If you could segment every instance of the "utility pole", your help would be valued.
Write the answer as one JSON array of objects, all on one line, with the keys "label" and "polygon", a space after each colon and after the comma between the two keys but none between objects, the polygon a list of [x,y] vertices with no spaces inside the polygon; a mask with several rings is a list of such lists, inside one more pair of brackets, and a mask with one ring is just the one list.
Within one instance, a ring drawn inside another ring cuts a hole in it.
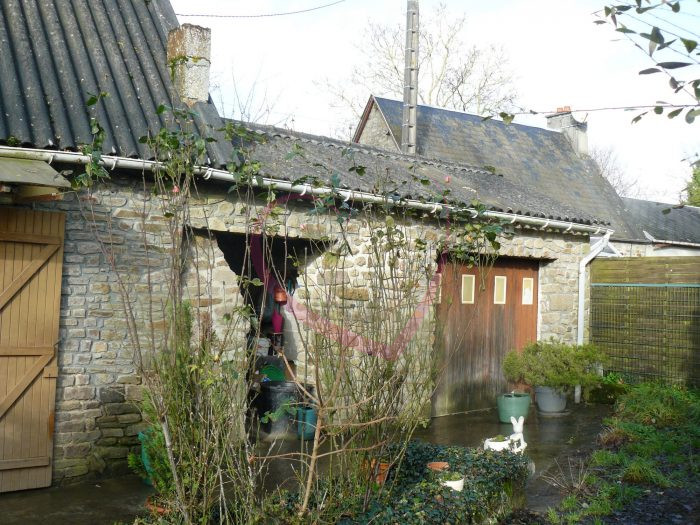
[{"label": "utility pole", "polygon": [[416,151],[417,117],[418,69],[419,33],[419,11],[418,0],[407,0],[407,18],[406,31],[405,62],[402,129],[401,136],[401,151],[406,154],[414,155]]}]

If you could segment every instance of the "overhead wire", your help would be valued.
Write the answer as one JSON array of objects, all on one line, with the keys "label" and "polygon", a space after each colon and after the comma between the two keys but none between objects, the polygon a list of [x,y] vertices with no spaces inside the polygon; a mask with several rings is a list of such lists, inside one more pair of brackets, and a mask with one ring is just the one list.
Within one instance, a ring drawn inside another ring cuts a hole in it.
[{"label": "overhead wire", "polygon": [[[691,35],[700,39],[700,35],[689,30],[657,15],[652,12],[648,12],[649,16],[668,24],[671,26],[686,32]],[[681,38],[684,38],[679,35],[676,35],[667,31],[674,36]]]},{"label": "overhead wire", "polygon": [[211,14],[199,14],[191,13],[193,14],[176,13],[177,16],[188,17],[220,18],[237,18],[241,19],[260,18],[264,18],[284,16],[306,13],[326,8],[345,2],[345,0],[336,0],[334,2],[306,9],[286,12],[269,13],[250,15],[233,15]]}]

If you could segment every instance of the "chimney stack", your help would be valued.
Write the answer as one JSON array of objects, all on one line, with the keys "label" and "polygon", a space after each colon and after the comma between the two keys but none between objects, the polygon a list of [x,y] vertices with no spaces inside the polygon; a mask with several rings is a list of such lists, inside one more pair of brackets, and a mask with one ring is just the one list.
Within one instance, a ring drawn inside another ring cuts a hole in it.
[{"label": "chimney stack", "polygon": [[185,24],[170,31],[168,35],[167,48],[167,55],[168,67],[174,75],[173,79],[175,87],[181,99],[189,106],[199,102],[207,102],[209,97],[209,79],[211,48],[211,29],[189,24]]},{"label": "chimney stack", "polygon": [[557,107],[556,113],[546,116],[548,128],[554,130],[564,133],[571,144],[576,154],[579,156],[588,155],[587,123],[576,121],[572,114],[570,106]]},{"label": "chimney stack", "polygon": [[419,25],[419,13],[418,0],[407,0],[407,15],[405,57],[404,91],[403,98],[403,113],[401,139],[401,151],[406,154],[416,154],[417,118],[418,69]]}]

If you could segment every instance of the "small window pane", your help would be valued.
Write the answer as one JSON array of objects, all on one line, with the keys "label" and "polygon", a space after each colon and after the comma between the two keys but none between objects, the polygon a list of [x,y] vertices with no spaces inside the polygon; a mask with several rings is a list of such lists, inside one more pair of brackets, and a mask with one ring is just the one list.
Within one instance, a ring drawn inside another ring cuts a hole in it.
[{"label": "small window pane", "polygon": [[466,274],[462,276],[462,283],[461,300],[462,304],[474,304],[475,288],[475,276]]},{"label": "small window pane", "polygon": [[506,276],[495,276],[494,289],[494,304],[506,304],[506,290],[507,280]]},{"label": "small window pane", "polygon": [[532,305],[534,300],[534,278],[523,278],[522,293],[522,305]]}]

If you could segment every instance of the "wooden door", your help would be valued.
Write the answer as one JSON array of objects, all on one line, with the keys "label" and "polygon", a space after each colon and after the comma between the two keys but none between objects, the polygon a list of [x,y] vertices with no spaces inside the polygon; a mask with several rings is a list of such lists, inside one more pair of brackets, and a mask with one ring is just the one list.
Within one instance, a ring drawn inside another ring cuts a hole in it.
[{"label": "wooden door", "polygon": [[503,357],[510,349],[521,349],[527,344],[536,340],[537,331],[538,293],[538,261],[523,259],[499,258],[491,267],[481,270],[457,264],[447,264],[442,276],[441,299],[438,308],[438,325],[437,350],[439,354],[438,383],[432,404],[433,416],[437,416],[496,406],[496,395],[506,391],[507,385],[501,370]]},{"label": "wooden door", "polygon": [[58,337],[60,298],[61,291],[64,220],[64,214],[0,207],[0,492],[45,487],[51,484],[52,462],[52,448],[55,402],[55,384],[57,373],[55,353]]}]

